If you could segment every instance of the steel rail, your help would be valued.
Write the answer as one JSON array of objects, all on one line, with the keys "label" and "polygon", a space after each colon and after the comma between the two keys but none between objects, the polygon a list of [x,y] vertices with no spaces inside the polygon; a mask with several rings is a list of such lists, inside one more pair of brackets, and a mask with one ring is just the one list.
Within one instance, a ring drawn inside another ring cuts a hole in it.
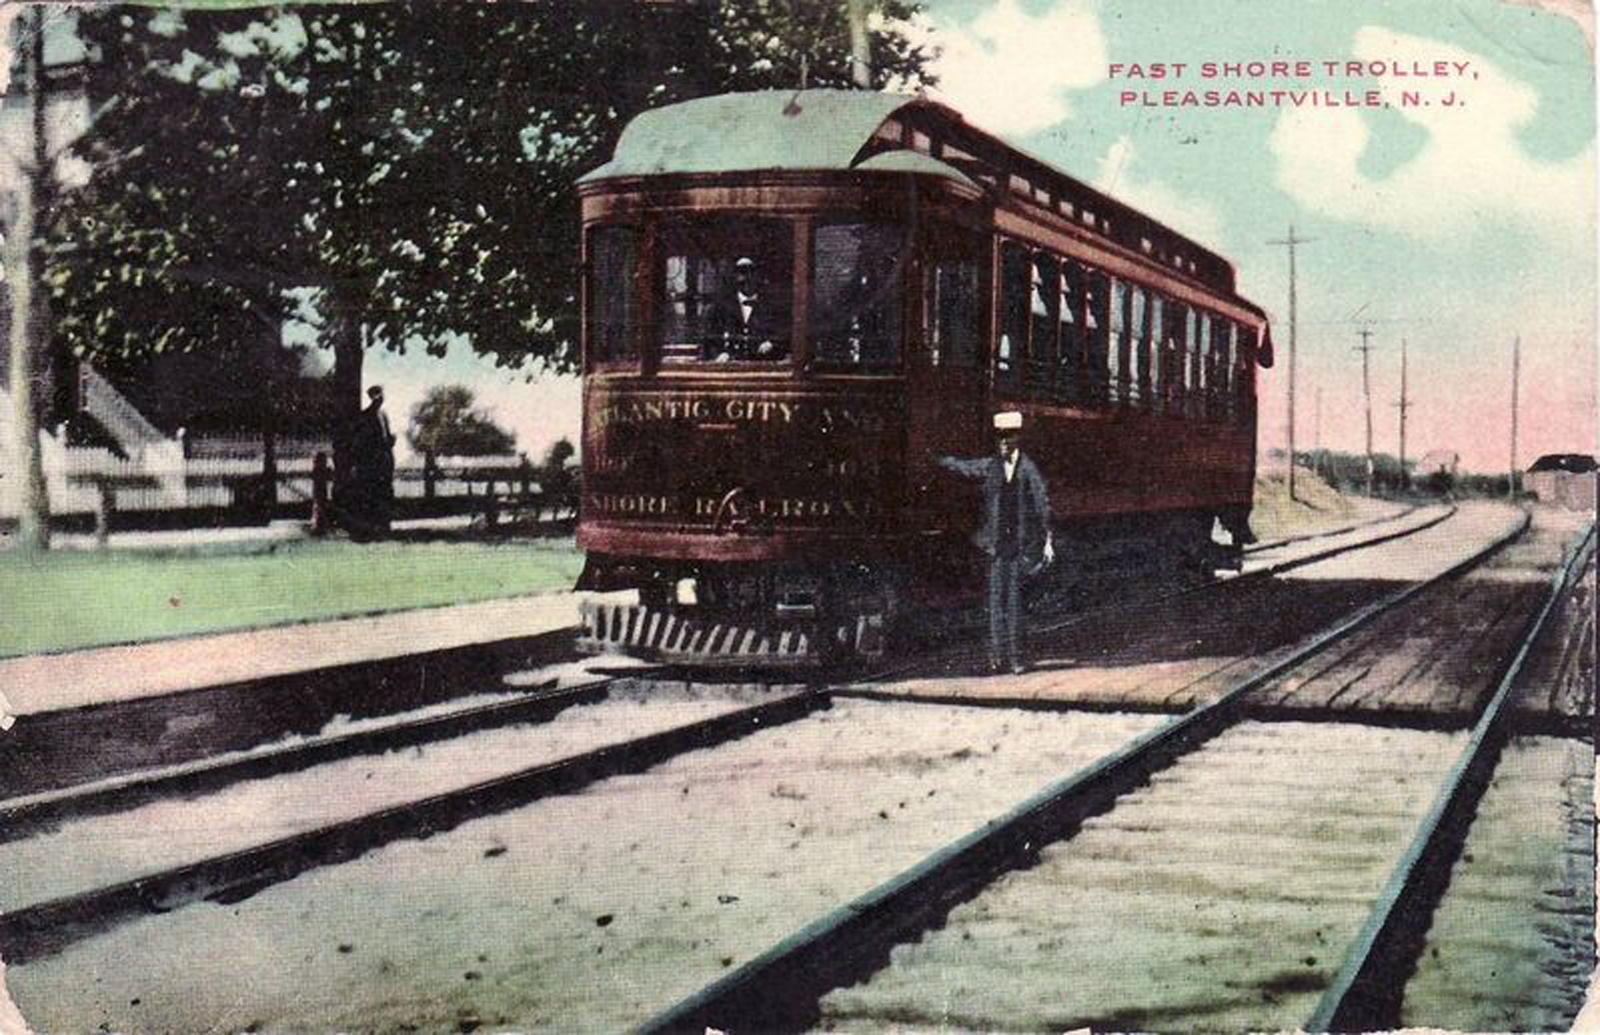
[{"label": "steel rail", "polygon": [[1478,805],[1510,735],[1511,700],[1526,663],[1547,622],[1594,544],[1595,528],[1593,522],[1554,577],[1541,607],[1530,619],[1463,751],[1451,770],[1336,975],[1304,1029],[1315,1032],[1384,1030],[1398,1027],[1406,984],[1424,947],[1426,935],[1436,909],[1448,888],[1452,869],[1464,845]]},{"label": "steel rail", "polygon": [[1414,504],[1392,514],[1325,531],[1286,537],[1280,539],[1258,542],[1243,548],[1241,552],[1246,555],[1262,552],[1282,546],[1322,538],[1328,538],[1345,534],[1376,525],[1399,520],[1421,509],[1421,504]]},{"label": "steel rail", "polygon": [[[547,722],[567,708],[603,700],[617,680],[630,677],[615,675],[565,688],[531,693],[510,700],[493,702],[426,716],[387,722],[374,728],[313,737],[234,752],[212,758],[120,774],[102,780],[0,800],[0,844],[21,839],[44,827],[72,818],[123,809],[162,797],[192,795],[214,791],[234,783],[287,773],[363,754],[374,754],[427,743],[496,727]],[[654,669],[639,669],[640,676],[648,678]]]},{"label": "steel rail", "polygon": [[1225,579],[1218,579],[1165,594],[1157,594],[1104,608],[1078,613],[1061,620],[1029,630],[1031,636],[1055,632],[1107,614],[1138,607],[1143,608],[1215,590],[1220,587],[1259,582],[1280,574],[1358,550],[1380,545],[1436,527],[1459,512],[1459,507],[1452,505],[1444,513],[1413,526],[1408,526],[1377,537],[1344,544],[1301,557],[1289,559]]},{"label": "steel rail", "polygon": [[[93,703],[23,715],[7,736],[11,753],[30,760],[30,770],[0,767],[0,796],[11,797],[57,789],[104,777],[107,766],[82,745],[99,743],[108,723],[118,727],[118,764],[124,773],[188,761],[225,751],[247,749],[280,734],[277,727],[261,736],[253,723],[224,743],[214,743],[215,726],[201,726],[198,735],[175,738],[168,721],[174,713],[231,715],[255,718],[266,712],[265,702],[320,704],[337,700],[344,711],[401,701],[408,707],[420,707],[497,684],[508,670],[560,661],[565,655],[558,634],[545,632],[362,661],[352,661],[124,700]],[[58,769],[75,775],[45,775]],[[92,772],[85,759],[92,759],[96,767]]]},{"label": "steel rail", "polygon": [[45,957],[124,920],[202,900],[236,901],[311,869],[356,858],[370,850],[403,838],[432,836],[472,818],[520,806],[543,797],[573,792],[603,778],[642,771],[684,752],[713,746],[805,716],[828,703],[826,692],[812,688],[776,700],[533,767],[412,802],[391,807],[244,849],[0,914],[0,956],[13,965]]},{"label": "steel rail", "polygon": [[1516,527],[1442,573],[1390,594],[1235,684],[1219,698],[1144,735],[1100,761],[1049,786],[999,818],[949,844],[861,896],[809,924],[715,982],[645,1022],[639,1030],[647,1033],[720,1031],[799,1031],[817,1023],[820,997],[881,967],[893,947],[940,923],[954,905],[968,899],[1006,872],[1029,864],[1043,847],[1073,833],[1085,820],[1109,809],[1119,796],[1147,782],[1152,775],[1203,744],[1243,716],[1245,699],[1255,690],[1278,679],[1316,655],[1428,589],[1480,565],[1527,531],[1532,517],[1525,511]]}]

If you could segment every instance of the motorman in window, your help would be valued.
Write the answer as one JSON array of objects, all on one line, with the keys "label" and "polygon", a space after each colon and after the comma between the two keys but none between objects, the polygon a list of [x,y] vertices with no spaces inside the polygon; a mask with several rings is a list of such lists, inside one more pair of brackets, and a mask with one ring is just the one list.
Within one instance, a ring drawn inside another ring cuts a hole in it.
[{"label": "motorman in window", "polygon": [[756,261],[752,257],[742,256],[734,263],[734,283],[716,315],[709,357],[714,361],[742,360],[779,361],[787,357],[787,314],[781,311],[783,307],[763,289]]},{"label": "motorman in window", "polygon": [[989,558],[988,601],[990,635],[989,662],[991,670],[1021,674],[1026,668],[1020,653],[1021,627],[1021,584],[1024,577],[1054,562],[1047,487],[1037,467],[1019,448],[1023,415],[1014,411],[995,414],[993,421],[997,442],[997,455],[976,460],[936,457],[938,465],[962,477],[982,482],[985,516],[972,541]]}]

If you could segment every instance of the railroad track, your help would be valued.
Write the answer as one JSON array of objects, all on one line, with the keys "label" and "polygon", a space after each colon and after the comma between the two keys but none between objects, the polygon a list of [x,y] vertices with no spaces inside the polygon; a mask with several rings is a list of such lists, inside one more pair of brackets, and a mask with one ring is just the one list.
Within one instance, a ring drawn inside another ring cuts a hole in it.
[{"label": "railroad track", "polygon": [[[953,908],[975,898],[1004,875],[1036,865],[1044,848],[1068,839],[1094,817],[1113,811],[1118,800],[1240,723],[1248,696],[1428,589],[1482,563],[1527,530],[1527,519],[1515,530],[1433,579],[1413,585],[1369,606],[1238,684],[1216,701],[1176,719],[1086,769],[1051,786],[1007,813],[801,930],[648,1022],[643,1030],[655,1032],[803,1030],[820,1021],[822,997],[881,971],[892,951],[949,922]],[[1306,1025],[1310,1030],[1353,1030],[1397,1027],[1399,997],[1478,800],[1508,737],[1507,704],[1534,641],[1595,537],[1592,524],[1582,544],[1571,552],[1537,613],[1529,620],[1468,740],[1329,988]],[[1081,1016],[1050,1019],[1057,1027],[1089,1022]],[[946,972],[928,974],[925,986],[938,987]]]},{"label": "railroad track", "polygon": [[[202,899],[233,900],[307,870],[348,859],[393,840],[436,833],[475,816],[520,805],[551,794],[569,793],[604,777],[643,770],[677,754],[707,747],[826,708],[831,694],[851,688],[819,685],[702,721],[605,746],[558,761],[538,764],[481,782],[129,880],[28,905],[0,915],[0,942],[9,961],[18,963],[50,953],[120,921]],[[154,799],[208,793],[238,782],[297,771],[330,761],[425,744],[503,726],[546,721],[575,706],[601,701],[625,678],[645,678],[660,672],[646,669],[561,690],[540,691],[523,698],[386,724],[380,728],[301,741],[0,802],[0,842],[20,838],[78,816],[115,811]],[[1328,556],[1358,547],[1346,543],[1321,555]]]},{"label": "railroad track", "polygon": [[1421,509],[1421,505],[1410,505],[1395,513],[1320,532],[1285,537],[1275,540],[1257,542],[1246,547],[1241,551],[1247,556],[1291,544],[1325,538],[1334,537],[1376,525],[1399,520]]},{"label": "railroad track", "polygon": [[[164,766],[147,767],[101,779],[0,799],[0,844],[25,837],[40,829],[76,817],[124,809],[159,798],[207,793],[238,782],[297,771],[331,761],[426,744],[465,734],[515,724],[548,721],[569,707],[602,700],[619,680],[674,674],[679,671],[667,666],[646,666],[561,689],[545,687],[509,700],[445,710],[430,709],[418,717],[400,716],[357,731],[306,736]],[[1258,580],[1351,551],[1376,545],[1430,528],[1456,513],[1453,507],[1436,518],[1374,539],[1348,543],[1274,564],[1238,577],[1247,580]],[[1154,594],[1122,600],[1041,625],[1034,635],[1046,634],[1118,613],[1209,590],[1227,583],[1207,583],[1168,594]],[[867,684],[937,667],[972,652],[971,646],[960,645],[910,662],[895,662],[853,680]],[[315,684],[317,672],[295,676],[296,683]],[[1404,516],[1397,515],[1340,531],[1344,533]],[[345,682],[353,678],[343,665],[335,675]]]}]

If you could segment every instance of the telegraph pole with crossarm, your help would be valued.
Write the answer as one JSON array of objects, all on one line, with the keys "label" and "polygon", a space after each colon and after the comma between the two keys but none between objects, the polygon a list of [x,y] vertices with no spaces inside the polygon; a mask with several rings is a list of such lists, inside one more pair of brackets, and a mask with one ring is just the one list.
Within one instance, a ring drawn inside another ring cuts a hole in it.
[{"label": "telegraph pole with crossarm", "polygon": [[1289,341],[1287,379],[1288,494],[1291,500],[1296,500],[1295,475],[1295,405],[1297,334],[1297,292],[1296,245],[1310,243],[1311,239],[1296,236],[1294,227],[1291,223],[1286,239],[1266,241],[1269,245],[1279,245],[1288,247],[1289,269]]},{"label": "telegraph pole with crossarm", "polygon": [[1395,405],[1399,414],[1399,460],[1402,485],[1409,486],[1409,478],[1406,465],[1406,425],[1408,411],[1414,403],[1408,396],[1407,361],[1407,342],[1402,338],[1400,396]]},{"label": "telegraph pole with crossarm", "polygon": [[1363,328],[1357,332],[1362,340],[1362,345],[1352,349],[1362,354],[1363,388],[1365,407],[1367,494],[1372,496],[1374,481],[1374,473],[1372,407],[1370,377],[1370,354],[1373,349],[1369,340],[1373,332],[1368,328]]}]

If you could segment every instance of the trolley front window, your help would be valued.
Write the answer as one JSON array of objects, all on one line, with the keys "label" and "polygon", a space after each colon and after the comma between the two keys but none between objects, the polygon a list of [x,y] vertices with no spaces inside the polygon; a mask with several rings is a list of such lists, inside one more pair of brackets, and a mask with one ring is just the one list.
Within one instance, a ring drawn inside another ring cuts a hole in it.
[{"label": "trolley front window", "polygon": [[590,356],[593,361],[623,360],[634,359],[637,355],[638,301],[638,231],[630,227],[597,227],[590,234],[589,295],[592,316],[590,328]]},{"label": "trolley front window", "polygon": [[662,363],[719,362],[781,362],[789,357],[792,329],[792,237],[789,224],[774,219],[674,223],[662,228],[661,279],[664,296],[660,342]]},{"label": "trolley front window", "polygon": [[813,355],[819,365],[877,367],[897,365],[900,358],[901,320],[903,304],[903,260],[908,247],[904,228],[874,224],[837,224],[820,226],[814,231],[811,309]]}]

